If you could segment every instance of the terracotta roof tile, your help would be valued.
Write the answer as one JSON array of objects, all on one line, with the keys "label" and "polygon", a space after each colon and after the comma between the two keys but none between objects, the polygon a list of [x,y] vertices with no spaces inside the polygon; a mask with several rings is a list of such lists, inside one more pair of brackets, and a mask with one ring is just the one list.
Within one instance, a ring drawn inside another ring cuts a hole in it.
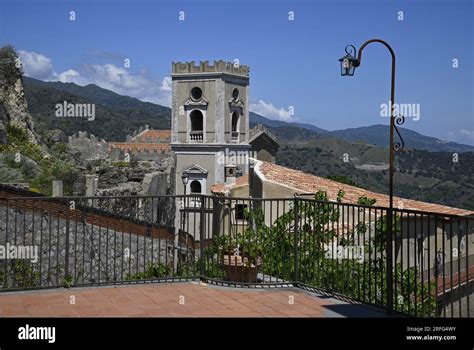
[{"label": "terracotta roof tile", "polygon": [[[263,161],[257,161],[256,169],[264,176],[266,180],[281,184],[295,189],[296,192],[305,193],[315,193],[319,191],[326,191],[331,200],[336,200],[339,190],[343,190],[345,194],[343,202],[356,204],[359,197],[364,196],[376,199],[376,206],[389,207],[389,196],[338,182],[299,171]],[[463,216],[474,215],[474,211],[462,209],[436,204],[402,198],[398,197],[394,197],[394,206],[398,207],[403,203],[403,209],[410,209],[424,211],[434,212],[442,214],[461,215]]]},{"label": "terracotta roof tile", "polygon": [[217,194],[223,194],[227,191],[231,189],[247,185],[249,184],[249,180],[248,175],[243,175],[245,176],[241,176],[236,179],[235,183],[230,184],[220,183],[215,184],[211,186],[211,192]]},{"label": "terracotta roof tile", "polygon": [[165,129],[167,130],[154,130],[150,129],[144,131],[132,139],[133,140],[134,140],[138,137],[141,141],[145,140],[147,138],[154,138],[158,137],[161,139],[171,138],[171,130]]}]

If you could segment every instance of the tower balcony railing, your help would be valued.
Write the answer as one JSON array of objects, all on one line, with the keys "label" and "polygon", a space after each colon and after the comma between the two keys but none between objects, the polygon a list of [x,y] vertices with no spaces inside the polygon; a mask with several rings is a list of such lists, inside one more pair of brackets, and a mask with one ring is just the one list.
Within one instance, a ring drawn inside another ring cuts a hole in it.
[{"label": "tower balcony railing", "polygon": [[237,131],[232,131],[231,134],[231,141],[234,141],[235,142],[239,140],[239,132]]},{"label": "tower balcony railing", "polygon": [[201,130],[199,131],[190,131],[190,141],[197,142],[203,142],[203,131]]}]

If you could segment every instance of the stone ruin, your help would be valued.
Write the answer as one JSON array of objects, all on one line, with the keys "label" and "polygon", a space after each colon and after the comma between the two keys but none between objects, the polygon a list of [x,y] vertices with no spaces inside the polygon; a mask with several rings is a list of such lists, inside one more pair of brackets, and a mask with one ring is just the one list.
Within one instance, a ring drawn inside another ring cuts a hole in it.
[{"label": "stone ruin", "polygon": [[68,138],[68,144],[71,149],[79,152],[81,160],[95,160],[106,159],[108,156],[107,148],[107,144],[104,140],[100,140],[93,135],[86,132],[79,132],[73,135]]}]

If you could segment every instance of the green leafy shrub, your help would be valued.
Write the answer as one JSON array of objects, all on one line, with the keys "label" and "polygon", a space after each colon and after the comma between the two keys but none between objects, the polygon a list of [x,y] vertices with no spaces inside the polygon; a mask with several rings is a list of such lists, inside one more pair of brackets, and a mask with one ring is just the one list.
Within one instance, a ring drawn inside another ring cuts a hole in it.
[{"label": "green leafy shrub", "polygon": [[[341,214],[337,205],[329,202],[327,193],[320,191],[315,196],[316,201],[295,201],[294,206],[280,216],[270,225],[265,223],[263,211],[260,207],[243,212],[248,224],[242,233],[213,237],[213,244],[205,248],[204,260],[206,276],[223,279],[227,278],[222,265],[223,255],[231,254],[238,247],[240,256],[247,257],[250,263],[256,265],[262,260],[262,273],[287,281],[298,281],[344,295],[354,299],[382,306],[387,304],[386,271],[386,239],[388,227],[387,216],[382,216],[376,220],[370,239],[364,235],[364,259],[334,259],[327,255],[327,250],[336,237],[337,224]],[[419,283],[420,270],[414,267],[402,269],[399,263],[394,268],[394,280],[404,280],[403,284],[395,284],[394,293],[395,307],[400,311],[413,313],[416,308],[416,316],[433,316],[436,308],[433,283]],[[348,228],[342,237],[338,237],[338,245],[357,245],[356,236],[365,233],[368,228],[366,222],[359,222],[353,229]],[[393,236],[399,235],[401,225],[400,216],[393,216]],[[360,204],[372,205],[376,201],[365,196],[358,199]],[[295,275],[295,259],[297,259],[298,276]],[[344,194],[341,190],[339,194],[340,200]]]},{"label": "green leafy shrub", "polygon": [[129,167],[131,166],[130,162],[120,161],[122,162],[113,162],[112,165],[116,167],[124,168],[125,167]]},{"label": "green leafy shrub", "polygon": [[169,267],[161,263],[149,263],[144,271],[133,274],[128,274],[126,277],[127,280],[137,280],[152,279],[168,277],[172,276],[172,269]]},{"label": "green leafy shrub", "polygon": [[38,267],[29,260],[18,260],[11,261],[11,266],[8,267],[6,275],[2,267],[0,275],[0,282],[3,288],[28,288],[38,286],[40,283],[40,274],[38,270]]}]

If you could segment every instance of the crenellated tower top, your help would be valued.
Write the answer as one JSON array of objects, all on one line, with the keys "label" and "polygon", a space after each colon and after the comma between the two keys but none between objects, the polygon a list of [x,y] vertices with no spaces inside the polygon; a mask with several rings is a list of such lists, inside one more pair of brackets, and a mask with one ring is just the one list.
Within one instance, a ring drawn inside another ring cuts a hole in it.
[{"label": "crenellated tower top", "polygon": [[196,65],[195,61],[183,62],[172,62],[172,75],[186,74],[201,73],[224,73],[249,77],[249,66],[245,65],[242,65],[237,62],[228,62],[223,60],[214,61],[214,65],[209,65],[209,61],[200,61],[198,65]]}]

